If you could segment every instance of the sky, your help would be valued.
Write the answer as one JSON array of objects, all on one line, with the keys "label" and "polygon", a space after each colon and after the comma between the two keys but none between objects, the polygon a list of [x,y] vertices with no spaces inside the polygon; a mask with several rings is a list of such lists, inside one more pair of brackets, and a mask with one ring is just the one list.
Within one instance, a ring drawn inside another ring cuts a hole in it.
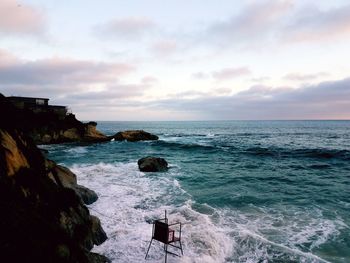
[{"label": "sky", "polygon": [[7,96],[26,96],[50,98],[49,103],[55,105],[67,105],[80,120],[109,120],[132,121],[177,120],[249,120],[334,119],[350,119],[350,1],[346,0],[185,0],[60,0],[0,0],[0,92]]}]

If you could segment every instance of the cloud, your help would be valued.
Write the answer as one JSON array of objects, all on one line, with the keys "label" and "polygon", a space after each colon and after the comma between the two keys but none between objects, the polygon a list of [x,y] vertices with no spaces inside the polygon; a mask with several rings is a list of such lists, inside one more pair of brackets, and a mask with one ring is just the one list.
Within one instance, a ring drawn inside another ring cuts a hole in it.
[{"label": "cloud", "polygon": [[342,80],[325,82],[314,85],[296,89],[288,87],[283,87],[275,88],[267,86],[254,86],[247,90],[231,96],[204,96],[193,99],[177,99],[173,98],[165,100],[154,102],[153,107],[186,113],[187,112],[194,114],[200,119],[285,119],[350,119],[350,77]]},{"label": "cloud", "polygon": [[156,77],[150,76],[146,76],[141,79],[141,83],[145,84],[146,85],[152,85],[158,82],[158,79]]},{"label": "cloud", "polygon": [[311,8],[303,9],[289,25],[284,28],[283,33],[284,31],[283,37],[285,41],[305,42],[331,40],[338,37],[350,36],[350,5],[343,6],[323,11],[316,7]]},{"label": "cloud", "polygon": [[68,84],[72,85],[81,84],[87,84],[103,82],[115,80],[120,76],[127,74],[135,69],[133,66],[127,64],[107,63],[101,63],[89,61],[55,58],[49,58],[51,59],[46,59],[31,61],[21,61],[15,64],[2,65],[0,68],[0,85],[33,84],[42,85],[53,84],[57,85]]},{"label": "cloud", "polygon": [[163,56],[167,56],[171,55],[177,51],[178,47],[176,41],[172,40],[160,40],[152,45],[152,50],[156,55]]},{"label": "cloud", "polygon": [[102,35],[117,36],[121,38],[128,39],[133,39],[138,38],[152,31],[156,27],[154,22],[150,19],[146,17],[126,17],[118,19],[112,20],[102,25],[96,26],[95,31]]},{"label": "cloud", "polygon": [[44,17],[42,13],[36,9],[28,5],[20,3],[14,0],[0,0],[0,33],[11,34],[39,34],[43,32],[44,28]]},{"label": "cloud", "polygon": [[300,42],[311,43],[322,43],[346,37],[350,37],[350,4],[348,4],[334,8],[322,9],[316,6],[311,6],[306,3],[289,0],[263,0],[261,1],[252,1],[247,5],[237,14],[229,18],[214,22],[210,25],[201,33],[197,33],[202,42],[212,44],[221,48],[235,47],[252,48],[256,49],[261,48],[266,49],[269,45],[286,43],[293,44]]},{"label": "cloud", "polygon": [[196,72],[192,74],[192,78],[200,80],[207,79],[209,76],[210,75],[204,72]]},{"label": "cloud", "polygon": [[260,76],[262,77],[255,77],[251,79],[251,81],[256,82],[262,82],[270,80],[270,77],[264,76]]},{"label": "cloud", "polygon": [[106,63],[84,60],[78,60],[63,58],[53,58],[30,61],[26,61],[10,56],[7,52],[0,51],[0,58],[4,56],[8,58],[6,63],[0,63],[0,89],[8,95],[41,96],[49,97],[52,96],[64,96],[81,92],[87,92],[91,89],[98,90],[108,90],[123,89],[133,92],[132,89],[125,88],[125,84],[119,83],[121,78],[137,69],[132,65],[123,63]]},{"label": "cloud", "polygon": [[219,71],[215,71],[212,73],[212,77],[216,80],[220,81],[222,80],[226,80],[236,78],[242,76],[251,74],[250,70],[248,68],[244,67],[239,67],[241,68],[226,68],[222,69]]},{"label": "cloud", "polygon": [[310,74],[294,73],[290,73],[284,76],[283,78],[287,80],[296,81],[311,81],[317,79],[321,77],[329,76],[329,73],[323,72],[317,72],[319,73]]},{"label": "cloud", "polygon": [[15,64],[19,62],[19,59],[15,56],[5,50],[1,49],[0,50],[0,68],[3,67]]},{"label": "cloud", "polygon": [[233,42],[228,42],[230,45],[253,40],[252,39],[268,37],[272,30],[278,26],[277,21],[281,19],[288,12],[293,8],[292,1],[287,0],[275,1],[270,0],[268,1],[257,1],[245,7],[238,15],[234,16],[229,19],[215,23],[208,28],[205,35],[209,35],[223,43],[222,41],[235,41]]}]

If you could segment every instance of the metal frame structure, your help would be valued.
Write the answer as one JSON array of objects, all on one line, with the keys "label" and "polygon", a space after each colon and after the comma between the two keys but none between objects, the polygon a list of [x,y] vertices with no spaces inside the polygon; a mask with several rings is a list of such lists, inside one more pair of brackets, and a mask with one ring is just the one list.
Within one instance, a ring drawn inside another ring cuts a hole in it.
[{"label": "metal frame structure", "polygon": [[[167,262],[167,254],[170,254],[181,257],[178,254],[168,251],[168,246],[172,246],[173,247],[181,250],[181,254],[183,255],[183,250],[181,240],[181,236],[182,226],[181,222],[177,222],[172,224],[168,224],[168,220],[167,215],[165,210],[165,218],[160,219],[153,221],[152,234],[152,238],[148,247],[148,249],[145,258],[146,259],[147,257],[153,240],[156,240],[164,244],[165,258],[165,263]],[[175,229],[170,228],[177,225],[179,225],[179,234],[177,238],[175,235]],[[179,242],[179,246],[174,245],[175,242]]]}]

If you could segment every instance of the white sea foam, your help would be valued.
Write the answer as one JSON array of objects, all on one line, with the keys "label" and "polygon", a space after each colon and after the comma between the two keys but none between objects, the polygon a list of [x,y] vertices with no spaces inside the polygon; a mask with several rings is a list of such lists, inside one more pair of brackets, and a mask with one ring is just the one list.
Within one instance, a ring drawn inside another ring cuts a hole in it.
[{"label": "white sea foam", "polygon": [[[151,236],[152,225],[148,223],[153,219],[163,217],[164,209],[168,211],[170,222],[179,221],[183,223],[183,237],[184,254],[181,258],[169,256],[168,262],[225,262],[227,257],[231,255],[235,245],[233,240],[219,227],[214,224],[208,215],[197,212],[192,209],[192,202],[189,195],[182,189],[178,181],[172,178],[171,173],[152,175],[146,175],[139,171],[135,163],[124,164],[120,163],[110,164],[101,163],[96,165],[75,165],[70,169],[78,175],[79,183],[95,190],[99,196],[99,200],[90,206],[91,213],[97,215],[100,219],[109,239],[99,247],[95,247],[94,251],[104,254],[115,262],[142,262]],[[164,256],[161,245],[154,242],[151,248],[147,262],[163,262]]]},{"label": "white sea foam", "polygon": [[86,153],[88,152],[87,147],[79,146],[75,146],[77,147],[72,147],[65,150],[65,152],[68,152],[66,153],[77,155],[77,154],[81,155]]},{"label": "white sea foam", "polygon": [[[307,211],[293,210],[287,207],[263,208],[252,207],[246,211],[215,209],[205,204],[196,204],[188,193],[182,189],[176,175],[182,169],[170,169],[168,173],[150,174],[139,172],[136,162],[130,163],[115,163],[111,164],[101,163],[93,165],[75,165],[70,169],[78,175],[78,182],[96,191],[99,196],[99,200],[90,206],[90,211],[101,219],[102,224],[109,238],[104,244],[94,248],[95,252],[104,254],[115,262],[143,262],[147,247],[151,237],[152,224],[149,224],[153,219],[162,217],[166,209],[171,222],[178,221],[183,223],[183,237],[184,255],[180,258],[169,256],[169,262],[249,262],[292,261],[309,263],[328,262],[320,257],[312,253],[313,249],[318,247],[339,234],[339,230],[348,226],[341,220],[328,220],[323,217],[321,210]],[[151,248],[147,262],[162,262],[164,258],[164,253],[161,245],[154,242]]]},{"label": "white sea foam", "polygon": [[339,230],[345,227],[343,221],[339,219],[333,221],[324,218],[321,211],[317,209],[313,211],[289,211],[289,216],[284,209],[280,206],[277,210],[269,209],[257,209],[244,213],[230,210],[220,211],[220,217],[221,223],[231,233],[230,235],[238,245],[231,259],[235,262],[269,262],[275,259],[279,262],[285,260],[290,260],[300,262],[329,262],[312,253],[313,249],[318,247],[335,237],[339,234]]}]

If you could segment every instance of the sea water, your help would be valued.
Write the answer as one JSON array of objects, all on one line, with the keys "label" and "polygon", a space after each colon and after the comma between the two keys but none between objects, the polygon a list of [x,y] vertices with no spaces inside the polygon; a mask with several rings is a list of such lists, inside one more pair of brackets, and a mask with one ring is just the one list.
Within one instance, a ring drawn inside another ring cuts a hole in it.
[{"label": "sea water", "polygon": [[[171,222],[179,221],[183,222],[182,237],[184,254],[181,258],[169,256],[167,262],[350,262],[350,121],[220,121],[216,122],[100,122],[97,128],[110,136],[118,131],[132,129],[143,129],[159,136],[159,141],[131,142],[112,142],[89,144],[76,143],[45,146],[49,151],[49,158],[70,168],[78,177],[78,183],[93,189],[99,196],[98,201],[89,206],[90,212],[99,217],[109,239],[92,250],[105,255],[115,262],[164,262],[163,247],[155,241],[151,247],[148,259],[144,258],[151,236],[153,219],[163,217],[165,209]],[[138,170],[137,160],[146,156],[165,157],[170,167],[167,173],[143,173]]]}]

